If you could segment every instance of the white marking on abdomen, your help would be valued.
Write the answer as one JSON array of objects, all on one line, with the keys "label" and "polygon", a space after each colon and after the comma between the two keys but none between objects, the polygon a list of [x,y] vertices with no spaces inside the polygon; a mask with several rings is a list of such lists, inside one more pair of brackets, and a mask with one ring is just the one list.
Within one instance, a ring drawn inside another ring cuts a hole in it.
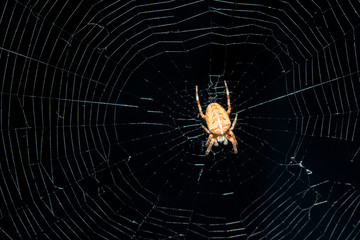
[{"label": "white marking on abdomen", "polygon": [[215,113],[217,120],[216,122],[215,120],[215,125],[218,126],[219,126],[221,133],[222,135],[224,133],[223,128],[222,122],[219,117],[219,115],[216,111]]}]

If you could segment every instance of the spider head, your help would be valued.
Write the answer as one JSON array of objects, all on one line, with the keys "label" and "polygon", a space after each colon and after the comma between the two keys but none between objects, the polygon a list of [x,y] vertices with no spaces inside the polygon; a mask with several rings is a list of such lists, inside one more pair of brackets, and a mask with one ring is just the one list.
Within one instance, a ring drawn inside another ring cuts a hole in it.
[{"label": "spider head", "polygon": [[225,136],[221,135],[217,137],[216,141],[220,143],[224,142],[222,143],[225,145],[229,144],[228,143],[228,141]]}]

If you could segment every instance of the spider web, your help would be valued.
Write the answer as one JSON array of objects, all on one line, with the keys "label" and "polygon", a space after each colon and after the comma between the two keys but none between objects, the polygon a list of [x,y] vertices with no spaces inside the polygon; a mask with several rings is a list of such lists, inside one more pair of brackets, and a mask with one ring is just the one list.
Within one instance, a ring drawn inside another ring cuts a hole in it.
[{"label": "spider web", "polygon": [[[360,93],[359,46],[360,2],[351,0],[311,1],[171,1],[2,1],[0,28],[2,35],[0,51],[1,82],[0,223],[1,239],[225,239],[360,239],[359,150],[359,99]],[[200,126],[205,123],[199,115],[195,97],[195,86],[199,86],[199,96],[203,109],[214,101],[226,107],[225,80],[228,84],[232,106],[231,121],[238,112],[238,120],[234,130],[238,143],[238,155],[231,154],[232,145],[213,147],[209,155],[205,157],[207,134]]]}]

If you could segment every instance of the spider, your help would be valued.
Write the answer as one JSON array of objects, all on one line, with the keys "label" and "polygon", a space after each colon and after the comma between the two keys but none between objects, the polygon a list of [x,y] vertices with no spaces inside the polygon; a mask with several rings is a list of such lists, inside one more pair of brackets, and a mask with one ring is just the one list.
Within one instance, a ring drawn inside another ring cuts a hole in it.
[{"label": "spider", "polygon": [[233,130],[237,120],[237,113],[231,126],[231,124],[229,116],[231,111],[230,98],[228,88],[225,80],[224,82],[226,90],[228,110],[226,111],[221,105],[217,103],[213,103],[209,104],[206,110],[206,115],[203,114],[199,99],[198,92],[198,88],[196,85],[196,99],[199,110],[201,117],[205,120],[207,124],[207,129],[203,124],[202,127],[209,135],[208,139],[206,143],[207,149],[205,155],[208,155],[213,145],[218,146],[219,141],[225,145],[229,144],[228,143],[228,139],[232,143],[234,151],[234,155],[238,153],[237,148],[237,142],[234,134],[232,130]]}]

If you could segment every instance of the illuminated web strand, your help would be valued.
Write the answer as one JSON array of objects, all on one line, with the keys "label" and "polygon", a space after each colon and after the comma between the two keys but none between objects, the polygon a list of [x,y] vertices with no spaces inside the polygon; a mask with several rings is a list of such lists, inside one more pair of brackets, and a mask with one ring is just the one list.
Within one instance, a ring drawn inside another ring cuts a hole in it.
[{"label": "illuminated web strand", "polygon": [[[1,15],[0,74],[0,147],[1,217],[0,234],[16,239],[88,239],[93,237],[107,239],[325,239],[360,239],[360,200],[357,170],[360,148],[358,123],[360,90],[358,57],[360,6],[354,1],[253,1],[249,3],[238,1],[116,1],[109,4],[105,1],[20,1],[2,1]],[[208,157],[204,156],[208,134],[200,126],[206,123],[199,115],[195,97],[195,86],[199,86],[203,108],[214,102],[227,106],[223,81],[228,83],[232,108],[231,121],[236,113],[242,113],[234,131],[240,154],[232,155],[230,145],[214,146]]]}]

